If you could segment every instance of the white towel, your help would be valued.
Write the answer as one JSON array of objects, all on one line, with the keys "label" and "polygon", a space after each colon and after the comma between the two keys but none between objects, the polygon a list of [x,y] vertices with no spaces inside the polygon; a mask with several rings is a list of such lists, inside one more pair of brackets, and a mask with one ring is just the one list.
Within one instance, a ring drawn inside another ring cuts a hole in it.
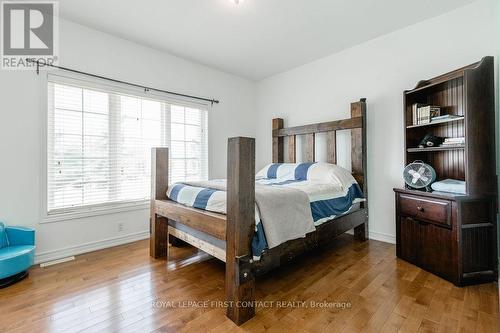
[{"label": "white towel", "polygon": [[431,188],[435,191],[446,192],[462,194],[466,194],[466,185],[465,181],[458,180],[452,179],[444,179],[446,180],[439,181],[432,183]]}]

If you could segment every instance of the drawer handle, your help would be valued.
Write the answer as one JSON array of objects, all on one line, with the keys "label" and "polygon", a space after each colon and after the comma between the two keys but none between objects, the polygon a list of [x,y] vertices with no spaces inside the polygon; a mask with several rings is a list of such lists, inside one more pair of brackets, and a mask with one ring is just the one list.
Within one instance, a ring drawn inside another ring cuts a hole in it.
[{"label": "drawer handle", "polygon": [[417,206],[417,210],[421,212],[425,211],[424,210],[424,208],[420,206]]}]

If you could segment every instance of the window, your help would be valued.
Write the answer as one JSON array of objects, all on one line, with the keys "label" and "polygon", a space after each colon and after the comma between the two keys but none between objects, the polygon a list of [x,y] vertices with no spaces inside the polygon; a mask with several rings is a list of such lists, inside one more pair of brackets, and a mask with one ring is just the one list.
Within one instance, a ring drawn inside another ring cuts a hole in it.
[{"label": "window", "polygon": [[207,106],[195,105],[168,99],[164,96],[94,83],[48,74],[47,159],[47,215],[64,213],[89,211],[115,205],[147,202],[150,196],[151,146],[170,146],[170,182],[189,180],[203,180],[208,178],[207,137]]}]

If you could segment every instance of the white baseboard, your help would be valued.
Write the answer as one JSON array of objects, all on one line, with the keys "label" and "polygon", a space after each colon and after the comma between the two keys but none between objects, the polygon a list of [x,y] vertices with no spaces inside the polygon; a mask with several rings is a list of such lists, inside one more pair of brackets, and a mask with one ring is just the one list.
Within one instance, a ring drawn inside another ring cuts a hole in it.
[{"label": "white baseboard", "polygon": [[[377,232],[373,231],[369,231],[369,239],[371,239],[383,242],[392,244],[396,244],[396,239],[394,235]],[[354,230],[350,230],[345,233],[353,235],[354,234]]]},{"label": "white baseboard", "polygon": [[373,231],[369,231],[369,238],[375,240],[388,243],[395,244],[396,244],[396,238],[394,235],[383,233]]},{"label": "white baseboard", "polygon": [[[149,230],[145,231],[126,235],[82,244],[75,246],[48,251],[36,254],[35,259],[35,264],[38,264],[80,254],[94,251],[116,246],[132,242],[149,238]],[[395,236],[388,234],[373,231],[369,231],[369,238],[375,240],[393,244],[396,244]]]},{"label": "white baseboard", "polygon": [[70,247],[38,253],[35,256],[35,264],[37,264],[55,260],[71,256],[103,249],[149,238],[150,236],[149,230],[140,232],[106,239],[82,244]]},{"label": "white baseboard", "polygon": [[51,266],[56,265],[67,262],[75,260],[75,258],[74,256],[70,256],[70,257],[63,258],[55,260],[44,262],[40,264],[40,267],[43,268]]}]

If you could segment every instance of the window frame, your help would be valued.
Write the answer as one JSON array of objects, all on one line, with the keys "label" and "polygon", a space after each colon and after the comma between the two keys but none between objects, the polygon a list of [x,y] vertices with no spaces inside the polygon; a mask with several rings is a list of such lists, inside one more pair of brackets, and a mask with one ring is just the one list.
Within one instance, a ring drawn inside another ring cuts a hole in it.
[{"label": "window frame", "polygon": [[[133,96],[162,101],[166,103],[170,106],[172,104],[205,110],[208,116],[212,107],[211,103],[205,102],[201,102],[191,99],[174,97],[170,95],[158,92],[150,91],[146,91],[139,88],[102,79],[94,78],[85,75],[52,70],[43,72],[40,74],[41,88],[40,100],[41,110],[41,124],[42,128],[40,132],[40,158],[41,164],[39,169],[41,173],[40,180],[40,188],[42,192],[41,199],[41,217],[40,224],[56,222],[125,212],[139,210],[144,210],[149,209],[150,203],[150,199],[142,200],[131,200],[119,202],[96,204],[71,208],[53,209],[49,215],[48,206],[48,200],[49,196],[48,189],[48,146],[49,130],[48,125],[49,119],[48,86],[49,82],[54,82],[49,79],[49,75],[57,76],[57,83],[84,87],[88,84],[87,88],[104,90],[109,89],[122,92]],[[207,175],[208,177],[209,171],[208,123],[208,118],[205,123],[207,129],[206,138],[206,159]],[[165,146],[170,147],[170,138],[168,135],[165,141]],[[170,124],[170,119],[165,120]]]}]

